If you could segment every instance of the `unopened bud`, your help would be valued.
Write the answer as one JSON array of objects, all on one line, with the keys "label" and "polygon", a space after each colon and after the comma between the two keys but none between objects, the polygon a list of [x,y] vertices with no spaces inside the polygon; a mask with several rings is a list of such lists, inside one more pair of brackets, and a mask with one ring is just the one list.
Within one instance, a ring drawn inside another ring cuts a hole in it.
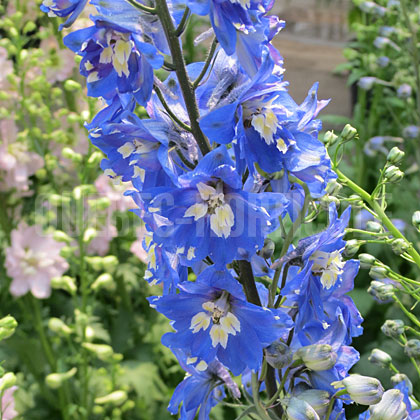
[{"label": "unopened bud", "polygon": [[404,173],[397,167],[393,165],[386,169],[384,173],[384,177],[387,182],[393,183],[397,183],[402,180],[403,176],[404,178]]},{"label": "unopened bud", "polygon": [[54,373],[47,375],[46,379],[45,380],[47,386],[52,389],[57,389],[61,387],[65,381],[66,381],[74,376],[77,372],[77,367],[76,369],[75,367],[70,370],[66,372],[62,373]]},{"label": "unopened bud", "polygon": [[91,257],[86,255],[85,260],[95,271],[99,271],[102,270],[103,266],[102,264],[103,258],[98,256],[93,256]]},{"label": "unopened bud", "polygon": [[369,409],[370,415],[369,420],[402,420],[407,419],[408,414],[406,405],[404,402],[404,394],[400,390],[396,389],[390,389],[384,393],[382,399],[378,404],[372,405]]},{"label": "unopened bud", "polygon": [[98,233],[96,229],[92,227],[90,227],[86,229],[83,235],[83,241],[84,243],[88,243],[97,236]]},{"label": "unopened bud", "polygon": [[89,200],[89,205],[90,207],[100,211],[103,210],[108,209],[111,204],[111,202],[109,198],[107,197],[101,197],[97,199],[93,199]]},{"label": "unopened bud", "polygon": [[15,374],[11,372],[7,372],[7,373],[3,375],[3,376],[0,380],[0,393],[4,393],[2,392],[12,387],[16,384],[16,378]]},{"label": "unopened bud", "polygon": [[388,271],[386,267],[376,266],[371,267],[371,268],[369,272],[369,276],[373,279],[377,280],[378,279],[384,279],[388,277]]},{"label": "unopened bud", "polygon": [[72,330],[60,319],[54,317],[49,319],[48,323],[48,327],[51,331],[63,336],[69,336],[72,334]]},{"label": "unopened bud", "polygon": [[420,340],[416,339],[409,339],[404,346],[404,351],[407,356],[413,358],[419,358],[420,356]]},{"label": "unopened bud", "polygon": [[400,336],[404,333],[404,322],[401,320],[398,319],[394,320],[386,320],[384,324],[382,325],[381,330],[386,336],[394,338],[398,338]]},{"label": "unopened bud", "polygon": [[303,400],[309,404],[316,412],[321,419],[325,418],[329,406],[330,400],[330,395],[327,391],[315,389],[310,389],[303,392],[296,396],[296,398]]},{"label": "unopened bud", "polygon": [[359,241],[355,239],[354,239],[347,241],[345,246],[344,253],[346,257],[350,258],[354,256],[359,250],[360,246],[361,245]]},{"label": "unopened bud", "polygon": [[15,330],[18,324],[15,318],[10,315],[8,315],[0,319],[0,328],[8,329],[9,330]]},{"label": "unopened bud", "polygon": [[412,222],[413,226],[417,229],[418,232],[420,232],[420,211],[415,211],[412,217]]},{"label": "unopened bud", "polygon": [[392,382],[394,386],[399,384],[403,382],[407,388],[408,395],[411,395],[413,392],[413,385],[411,381],[408,377],[408,376],[402,373],[400,373],[393,375],[391,378],[391,382]]},{"label": "unopened bud", "polygon": [[114,353],[112,347],[108,345],[103,344],[83,343],[82,346],[97,356],[100,360],[105,361],[109,361],[112,357]]},{"label": "unopened bud", "polygon": [[65,81],[64,85],[64,89],[69,92],[74,92],[80,90],[81,90],[82,87],[81,84],[73,80],[69,79]]},{"label": "unopened bud", "polygon": [[56,230],[53,234],[53,239],[58,242],[64,242],[68,244],[71,243],[72,239],[71,237],[64,232],[62,231]]},{"label": "unopened bud", "polygon": [[298,398],[292,397],[288,402],[286,410],[288,420],[320,420],[320,418],[316,412],[311,406],[310,404],[303,400]]},{"label": "unopened bud", "polygon": [[60,277],[56,277],[52,278],[51,283],[51,287],[54,289],[64,290],[74,297],[77,291],[76,280],[68,276],[62,276]]},{"label": "unopened bud", "polygon": [[51,194],[50,196],[49,194],[48,200],[52,205],[56,207],[60,207],[66,205],[70,203],[70,198],[66,196],[55,194]]},{"label": "unopened bud", "polygon": [[332,131],[327,131],[324,136],[322,140],[325,145],[327,146],[331,146],[335,144],[339,137]]},{"label": "unopened bud", "polygon": [[352,194],[348,199],[347,201],[352,204],[352,207],[355,208],[362,208],[363,206],[363,202],[362,198],[358,195],[356,194]]},{"label": "unopened bud", "polygon": [[289,365],[292,361],[292,354],[290,348],[284,343],[280,341],[276,341],[270,345],[265,349],[265,354],[267,362],[275,369],[280,369],[284,367]]},{"label": "unopened bud", "polygon": [[370,76],[366,76],[361,78],[360,78],[358,82],[358,87],[362,89],[363,90],[370,90],[374,86],[378,79],[375,77]]},{"label": "unopened bud", "polygon": [[123,404],[127,399],[128,397],[126,392],[121,390],[119,390],[111,393],[105,396],[101,397],[95,398],[94,403],[100,405],[106,405],[119,406]]},{"label": "unopened bud", "polygon": [[366,230],[370,232],[374,232],[378,233],[382,231],[382,226],[380,223],[373,221],[368,221],[366,224]]},{"label": "unopened bud", "polygon": [[329,195],[324,195],[320,200],[320,204],[323,209],[328,210],[330,206],[331,203],[333,203],[337,206],[335,207],[339,206],[340,202],[340,200],[336,197]]},{"label": "unopened bud", "polygon": [[266,238],[264,241],[264,245],[259,254],[260,254],[261,257],[265,259],[270,259],[273,254],[275,249],[275,245],[274,241],[269,238]]},{"label": "unopened bud", "polygon": [[342,142],[347,142],[352,140],[356,138],[357,134],[357,130],[349,124],[345,124],[347,125],[343,128],[341,135],[341,138]]},{"label": "unopened bud", "polygon": [[69,147],[65,147],[62,151],[62,156],[65,158],[70,160],[75,163],[81,163],[83,159],[82,155],[81,154],[76,152],[70,148]]},{"label": "unopened bud", "polygon": [[294,360],[301,359],[306,366],[310,369],[316,371],[322,371],[327,370],[331,368],[335,365],[337,359],[337,355],[331,346],[327,344],[314,344],[299,348],[295,353]]},{"label": "unopened bud", "polygon": [[117,267],[119,262],[118,261],[117,257],[113,255],[109,255],[102,258],[102,264],[105,271],[108,272],[112,273],[116,267]]},{"label": "unopened bud", "polygon": [[376,258],[370,254],[364,253],[360,254],[359,254],[358,258],[360,262],[361,268],[365,268],[365,269],[369,268],[376,262]]},{"label": "unopened bud", "polygon": [[101,289],[105,289],[106,290],[111,291],[115,290],[115,284],[112,277],[109,273],[103,273],[93,282],[92,287],[91,285],[92,290],[96,291]]},{"label": "unopened bud", "polygon": [[404,157],[405,153],[397,147],[395,145],[389,152],[387,156],[387,161],[391,164],[395,164],[393,165],[400,163]]},{"label": "unopened bud", "polygon": [[95,193],[95,187],[92,185],[80,185],[74,188],[72,193],[75,200],[79,200],[88,195],[91,194]]},{"label": "unopened bud", "polygon": [[368,377],[356,374],[352,374],[340,381],[332,382],[332,386],[337,389],[341,388],[345,388],[351,399],[358,404],[369,405],[377,404],[381,400],[384,390],[379,380],[372,377]]},{"label": "unopened bud", "polygon": [[326,190],[327,194],[329,194],[335,196],[339,193],[342,188],[342,185],[335,180],[331,180],[327,185]]},{"label": "unopened bud", "polygon": [[386,303],[390,302],[393,298],[394,294],[394,286],[391,284],[384,283],[380,281],[374,281],[370,282],[370,286],[368,289],[368,293],[372,295],[379,303]]},{"label": "unopened bud", "polygon": [[392,241],[391,245],[393,252],[397,255],[401,255],[405,253],[410,247],[410,246],[405,240],[401,238],[397,238]]},{"label": "unopened bud", "polygon": [[378,365],[382,367],[388,367],[392,362],[392,357],[387,353],[379,349],[373,349],[368,359],[370,362]]},{"label": "unopened bud", "polygon": [[103,157],[102,153],[98,151],[96,151],[92,153],[87,162],[88,165],[92,167],[96,167],[102,161]]},{"label": "unopened bud", "polygon": [[65,246],[61,248],[60,252],[60,256],[61,256],[66,259],[68,259],[74,256],[75,250],[76,252],[77,247],[71,246]]},{"label": "unopened bud", "polygon": [[398,87],[397,92],[397,96],[402,99],[406,99],[410,97],[412,94],[412,89],[410,85],[406,83],[404,83]]}]

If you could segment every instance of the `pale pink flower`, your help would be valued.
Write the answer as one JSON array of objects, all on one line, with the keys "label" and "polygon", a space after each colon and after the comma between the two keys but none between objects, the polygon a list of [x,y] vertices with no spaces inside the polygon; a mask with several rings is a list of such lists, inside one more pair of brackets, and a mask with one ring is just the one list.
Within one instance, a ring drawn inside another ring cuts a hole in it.
[{"label": "pale pink flower", "polygon": [[131,182],[121,183],[117,185],[113,183],[111,179],[107,175],[102,174],[95,180],[95,186],[99,194],[104,196],[108,198],[111,202],[110,209],[112,211],[119,211],[123,212],[130,209],[134,209],[136,206],[132,198],[128,196],[124,196],[124,192],[129,190],[133,188]]},{"label": "pale pink flower", "polygon": [[1,141],[0,148],[0,191],[7,191],[14,188],[19,192],[25,193],[29,191],[29,177],[44,166],[44,162],[41,156],[33,152],[28,151],[26,143],[16,141],[18,131],[15,123],[13,119],[5,119],[0,121],[0,137]]},{"label": "pale pink flower", "polygon": [[41,299],[50,297],[51,289],[50,283],[52,278],[61,276],[68,270],[69,266],[66,260],[60,256],[60,252],[64,245],[54,240],[51,235],[42,233],[42,229],[39,225],[29,226],[24,222],[21,222],[17,228],[11,232],[11,246],[6,249],[6,259],[5,264],[8,276],[12,278],[10,289],[11,294],[16,297],[24,295],[29,291],[37,298]]},{"label": "pale pink flower", "polygon": [[131,252],[139,258],[143,263],[147,263],[148,261],[148,255],[146,251],[144,250],[143,245],[143,241],[144,237],[147,232],[145,225],[142,225],[136,229],[137,241],[133,242],[130,248]]},{"label": "pale pink flower", "polygon": [[117,236],[118,233],[116,227],[110,223],[102,229],[97,233],[96,237],[92,239],[88,245],[87,249],[87,253],[91,255],[95,255],[104,256],[108,253],[110,243],[113,238]]},{"label": "pale pink flower", "polygon": [[[4,391],[3,394],[1,401],[1,409],[0,418],[3,420],[11,420],[15,418],[18,414],[15,409],[15,403],[13,395],[14,391],[18,388],[15,386],[13,386]],[[2,381],[2,379],[1,378],[0,381],[0,385]]]}]

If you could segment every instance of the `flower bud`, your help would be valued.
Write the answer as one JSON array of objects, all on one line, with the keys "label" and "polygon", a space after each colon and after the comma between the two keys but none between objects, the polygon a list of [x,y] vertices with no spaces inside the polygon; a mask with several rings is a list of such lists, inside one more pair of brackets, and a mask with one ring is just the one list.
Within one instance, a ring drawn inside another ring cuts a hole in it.
[{"label": "flower bud", "polygon": [[339,137],[332,131],[327,131],[324,135],[323,140],[322,138],[323,143],[327,146],[331,146],[335,144]]},{"label": "flower bud", "polygon": [[352,204],[352,207],[355,208],[362,208],[363,206],[363,201],[360,196],[356,194],[351,194],[347,201]]},{"label": "flower bud", "polygon": [[406,83],[404,83],[400,85],[397,90],[397,96],[402,99],[406,99],[410,97],[412,94],[412,89],[410,85]]},{"label": "flower bud", "polygon": [[310,369],[316,371],[322,371],[327,370],[331,368],[335,365],[337,359],[337,355],[331,346],[327,344],[314,344],[299,348],[296,352],[295,351],[294,360],[301,359],[306,366]]},{"label": "flower bud", "polygon": [[7,389],[8,389],[14,386],[16,382],[16,377],[14,373],[10,372],[4,374],[0,380],[0,393],[1,393]]},{"label": "flower bud", "polygon": [[87,256],[86,255],[85,260],[95,271],[99,271],[102,270],[103,266],[102,264],[103,260],[104,259],[98,256],[91,256],[93,257]]},{"label": "flower bud", "polygon": [[89,158],[87,162],[87,164],[91,167],[97,167],[102,160],[103,159],[103,155],[102,153],[98,151],[94,151]]},{"label": "flower bud", "polygon": [[415,211],[412,217],[412,222],[413,226],[417,229],[418,232],[420,232],[420,211]]},{"label": "flower bud", "polygon": [[316,412],[320,418],[324,418],[328,410],[329,405],[330,401],[330,395],[327,391],[315,389],[310,389],[303,392],[296,396],[296,398],[303,400],[309,404]]},{"label": "flower bud", "polygon": [[401,238],[397,238],[392,241],[391,245],[393,252],[397,255],[401,255],[403,254],[408,250],[410,246],[405,240]]},{"label": "flower bud", "polygon": [[339,206],[340,202],[338,198],[330,195],[324,195],[320,200],[320,204],[322,208],[326,210],[329,209],[331,203],[333,203],[337,206]]},{"label": "flower bud", "polygon": [[361,245],[359,241],[355,239],[353,239],[348,241],[347,241],[345,246],[344,253],[346,257],[350,258],[352,257],[358,252]]},{"label": "flower bud", "polygon": [[377,80],[377,78],[375,77],[371,77],[367,76],[359,79],[358,83],[358,87],[362,89],[363,90],[367,90],[365,91],[372,89]]},{"label": "flower bud", "polygon": [[97,236],[98,233],[96,229],[92,227],[90,227],[86,229],[83,235],[83,241],[84,243],[88,243]]},{"label": "flower bud", "polygon": [[370,420],[403,420],[407,418],[408,414],[406,405],[404,402],[404,395],[400,390],[396,389],[390,389],[384,393],[381,401],[377,404],[373,405],[369,408],[370,416]]},{"label": "flower bud", "polygon": [[61,319],[53,317],[49,319],[48,323],[48,327],[51,331],[63,336],[70,336],[72,333],[72,331]]},{"label": "flower bud", "polygon": [[97,199],[90,199],[88,202],[90,207],[100,211],[103,210],[108,209],[111,204],[111,202],[109,198],[107,197],[101,197]]},{"label": "flower bud", "polygon": [[46,379],[45,380],[47,386],[52,389],[57,389],[61,387],[62,386],[64,382],[73,377],[77,372],[77,368],[74,367],[68,371],[63,373],[54,373],[47,375]]},{"label": "flower bud", "polygon": [[15,330],[18,324],[14,317],[8,315],[0,319],[0,328],[3,328],[9,330]]},{"label": "flower bud", "polygon": [[416,339],[409,339],[404,346],[404,351],[407,356],[413,358],[419,358],[420,356],[420,340]]},{"label": "flower bud", "polygon": [[341,388],[345,388],[351,399],[358,404],[368,405],[377,404],[381,400],[384,390],[379,380],[372,377],[368,377],[356,374],[352,374],[340,381],[332,382],[332,386],[337,389]]},{"label": "flower bud", "polygon": [[390,165],[384,172],[384,177],[387,182],[393,183],[397,183],[402,180],[403,176],[404,178],[404,173],[397,167],[393,165]]},{"label": "flower bud", "polygon": [[413,392],[413,385],[411,381],[408,377],[408,376],[402,373],[400,373],[393,375],[391,378],[391,382],[392,382],[394,386],[404,382],[407,389],[408,395],[411,395]]},{"label": "flower bud", "polygon": [[109,361],[112,357],[114,352],[111,346],[103,344],[83,343],[82,346],[97,356],[100,360],[105,361]]},{"label": "flower bud", "polygon": [[376,262],[376,258],[375,257],[371,255],[366,253],[361,253],[363,254],[359,254],[358,258],[360,262],[361,268],[365,268],[365,269],[369,268]]},{"label": "flower bud", "polygon": [[83,161],[83,157],[81,154],[74,151],[70,148],[69,147],[65,147],[62,151],[62,156],[65,158],[70,160],[75,163],[80,163]]},{"label": "flower bud", "polygon": [[68,244],[71,243],[72,239],[71,237],[64,232],[59,230],[56,230],[53,234],[53,239],[58,242],[64,242]]},{"label": "flower bud", "polygon": [[390,62],[390,58],[386,56],[381,56],[377,58],[376,63],[379,67],[384,68],[388,66]]},{"label": "flower bud", "polygon": [[263,258],[266,259],[270,259],[273,254],[275,249],[275,245],[274,241],[269,238],[266,238],[264,241],[264,245],[262,249],[259,251],[259,255]]},{"label": "flower bud", "polygon": [[342,188],[342,185],[335,180],[332,180],[327,184],[326,189],[327,194],[329,194],[335,196],[339,193]]},{"label": "flower bud", "polygon": [[60,253],[60,254],[63,258],[68,259],[72,257],[74,255],[75,251],[77,248],[73,246],[65,246],[61,248]]},{"label": "flower bud", "polygon": [[48,200],[52,205],[56,207],[60,207],[66,205],[70,203],[70,198],[62,195],[55,194],[51,194],[50,196],[49,194]]},{"label": "flower bud", "polygon": [[397,338],[404,333],[404,322],[401,320],[397,319],[395,320],[386,320],[384,324],[382,325],[381,330],[386,336],[394,338]]},{"label": "flower bud", "polygon": [[293,358],[289,347],[284,343],[280,341],[276,341],[269,346],[265,350],[265,356],[267,361],[272,367],[276,369],[280,369],[287,366],[291,363]]},{"label": "flower bud", "polygon": [[379,349],[374,348],[376,349],[373,349],[368,359],[370,362],[378,365],[384,368],[389,366],[392,362],[392,357],[387,353]]},{"label": "flower bud", "polygon": [[373,279],[384,279],[388,277],[388,271],[386,267],[376,266],[372,266],[369,272],[369,276]]},{"label": "flower bud", "polygon": [[106,405],[106,404],[114,406],[119,406],[123,404],[127,399],[128,397],[126,392],[121,390],[119,390],[111,393],[105,396],[101,397],[95,398],[94,402],[98,405]]},{"label": "flower bud", "polygon": [[65,81],[64,85],[64,89],[69,92],[74,92],[80,90],[81,90],[82,87],[81,84],[73,80],[69,79]]},{"label": "flower bud", "polygon": [[343,128],[341,135],[341,140],[343,143],[346,142],[350,141],[356,138],[357,134],[357,130],[349,124],[345,124],[347,125]]},{"label": "flower bud", "polygon": [[320,420],[320,418],[314,409],[310,404],[303,400],[298,398],[292,397],[288,402],[286,411],[288,420]]},{"label": "flower bud", "polygon": [[408,126],[403,129],[403,136],[410,139],[415,139],[419,136],[420,132],[420,127],[418,126],[410,125],[412,126]]},{"label": "flower bud", "polygon": [[95,193],[96,191],[95,187],[92,185],[79,185],[74,188],[72,193],[75,200],[79,200],[88,195],[91,194]]},{"label": "flower bud", "polygon": [[97,291],[101,289],[111,291],[115,290],[116,286],[112,277],[109,273],[103,273],[95,280],[91,286],[92,290]]},{"label": "flower bud", "polygon": [[370,286],[367,291],[370,294],[380,303],[385,303],[389,302],[393,299],[394,293],[394,286],[391,284],[387,284],[376,280],[371,282]]},{"label": "flower bud", "polygon": [[77,291],[76,280],[68,276],[62,276],[60,277],[55,277],[51,279],[51,287],[54,289],[64,290],[74,297]]},{"label": "flower bud", "polygon": [[105,271],[108,272],[112,273],[118,265],[119,262],[118,261],[117,257],[113,255],[109,255],[102,258],[102,265]]},{"label": "flower bud", "polygon": [[401,161],[404,157],[405,153],[397,147],[395,145],[389,152],[387,156],[387,162],[394,165],[400,163]]},{"label": "flower bud", "polygon": [[366,224],[366,230],[370,232],[374,232],[378,233],[382,231],[382,226],[380,223],[373,221],[368,221]]}]

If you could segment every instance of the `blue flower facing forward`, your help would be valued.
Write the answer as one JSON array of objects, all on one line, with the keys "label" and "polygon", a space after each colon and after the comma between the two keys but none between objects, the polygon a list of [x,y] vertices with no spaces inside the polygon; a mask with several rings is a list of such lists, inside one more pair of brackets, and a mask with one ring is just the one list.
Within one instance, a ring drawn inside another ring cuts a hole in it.
[{"label": "blue flower facing forward", "polygon": [[152,44],[144,42],[141,33],[135,33],[120,26],[111,23],[98,17],[92,17],[96,25],[76,31],[66,36],[63,40],[66,46],[83,58],[80,64],[80,73],[87,78],[88,96],[103,97],[109,102],[117,95],[128,97],[133,96],[139,104],[145,105],[151,96],[153,85],[153,69],[160,68],[164,61],[163,57]]},{"label": "blue flower facing forward", "polygon": [[241,286],[226,270],[218,271],[212,266],[203,271],[198,277],[195,283],[187,282],[179,285],[180,293],[175,295],[169,295],[150,298],[151,305],[173,321],[172,326],[177,331],[163,335],[162,342],[172,349],[180,349],[188,353],[198,361],[203,361],[208,364],[217,359],[232,371],[234,375],[239,375],[247,368],[256,371],[261,367],[263,349],[279,338],[287,336],[288,332],[292,325],[291,318],[280,310],[263,308],[247,302]]},{"label": "blue flower facing forward", "polygon": [[40,7],[43,12],[47,13],[51,17],[65,17],[69,16],[65,23],[60,25],[60,30],[65,27],[71,26],[83,10],[88,0],[43,0],[43,1]]},{"label": "blue flower facing forward", "polygon": [[221,146],[203,157],[195,169],[178,177],[179,187],[174,188],[159,188],[148,191],[149,197],[153,197],[148,204],[148,211],[165,218],[167,223],[163,224],[154,231],[154,241],[164,246],[167,250],[180,256],[183,264],[190,266],[208,256],[219,265],[223,265],[237,258],[242,259],[244,254],[252,256],[262,247],[266,236],[274,227],[272,220],[282,214],[288,202],[281,193],[250,193],[242,190],[242,180],[238,174],[225,146]]}]

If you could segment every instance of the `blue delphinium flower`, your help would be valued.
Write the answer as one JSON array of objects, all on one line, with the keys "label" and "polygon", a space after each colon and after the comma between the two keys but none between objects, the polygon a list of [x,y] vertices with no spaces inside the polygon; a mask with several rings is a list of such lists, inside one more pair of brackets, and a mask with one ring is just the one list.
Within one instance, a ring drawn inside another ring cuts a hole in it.
[{"label": "blue delphinium flower", "polygon": [[225,397],[225,388],[227,388],[234,398],[240,398],[240,392],[236,384],[232,380],[228,371],[219,361],[213,361],[208,365],[203,362],[195,367],[191,366],[195,358],[188,357],[179,351],[174,351],[182,368],[188,373],[185,378],[176,388],[167,409],[173,414],[178,414],[180,404],[182,403],[179,420],[193,420],[198,410],[199,412],[198,419],[203,420],[209,419],[210,410],[220,401]]},{"label": "blue delphinium flower", "polygon": [[48,16],[53,17],[65,17],[69,16],[65,23],[60,25],[59,29],[66,27],[70,27],[82,12],[88,0],[43,0],[43,1],[40,7],[43,12],[48,13]]},{"label": "blue delphinium flower", "polygon": [[89,136],[93,144],[105,153],[108,158],[101,163],[106,175],[112,178],[120,178],[123,182],[132,181],[135,188],[140,191],[159,186],[172,185],[177,179],[179,168],[183,165],[175,151],[169,152],[168,141],[166,134],[166,124],[151,120],[141,120],[132,112],[126,111],[116,115],[115,120],[103,124],[90,131]]},{"label": "blue delphinium flower", "polygon": [[148,201],[147,210],[168,220],[155,230],[154,241],[164,246],[167,250],[180,256],[184,265],[191,265],[209,256],[217,265],[223,265],[239,257],[245,252],[252,256],[262,247],[266,236],[274,227],[274,220],[283,213],[288,203],[282,194],[272,193],[250,193],[242,190],[242,180],[238,174],[225,146],[220,146],[203,157],[194,170],[181,175],[178,179],[179,187],[150,189],[150,196],[155,197]]},{"label": "blue delphinium flower", "polygon": [[[299,107],[286,91],[287,83],[280,77],[272,76],[273,64],[267,57],[257,74],[252,80],[248,78],[233,64],[231,59],[219,54],[212,77],[208,83],[209,89],[217,92],[217,88],[228,84],[229,94],[217,98],[213,94],[202,95],[200,101],[203,109],[205,98],[208,111],[200,120],[200,126],[210,140],[225,144],[233,142],[236,155],[238,161],[245,160],[250,171],[255,173],[255,163],[264,171],[272,173],[284,170],[307,183],[313,196],[322,196],[326,185],[334,176],[324,145],[316,138],[322,122],[315,119],[318,113],[329,101],[317,101],[317,83],[313,86],[304,102]],[[230,66],[230,73],[222,70]]]},{"label": "blue delphinium flower", "polygon": [[217,359],[232,371],[234,375],[239,375],[247,368],[257,371],[261,365],[263,354],[263,349],[277,339],[286,336],[292,324],[290,318],[281,310],[263,308],[247,302],[241,286],[227,271],[223,270],[218,271],[212,266],[203,271],[198,277],[195,283],[188,282],[179,285],[180,293],[175,295],[170,295],[150,298],[151,305],[173,321],[172,326],[177,331],[163,335],[162,342],[172,349],[181,349],[207,364]]},{"label": "blue delphinium flower", "polygon": [[163,56],[159,54],[155,46],[144,41],[141,33],[137,33],[125,28],[101,19],[101,15],[94,18],[95,25],[87,28],[76,31],[66,36],[63,41],[67,47],[81,56],[80,71],[83,76],[87,77],[88,95],[95,97],[102,97],[109,101],[113,99],[115,95],[134,97],[140,105],[145,105],[151,96],[153,85],[153,69],[160,68],[164,61]]},{"label": "blue delphinium flower", "polygon": [[284,27],[284,22],[273,16],[266,16],[275,2],[268,0],[207,0],[203,1],[191,0],[176,0],[178,10],[181,3],[189,7],[193,13],[203,16],[208,14],[217,39],[228,56],[236,55],[245,71],[251,76],[255,75],[261,65],[263,53],[269,51],[273,53],[273,58],[276,62],[279,55],[277,50],[269,43],[279,30]]}]

